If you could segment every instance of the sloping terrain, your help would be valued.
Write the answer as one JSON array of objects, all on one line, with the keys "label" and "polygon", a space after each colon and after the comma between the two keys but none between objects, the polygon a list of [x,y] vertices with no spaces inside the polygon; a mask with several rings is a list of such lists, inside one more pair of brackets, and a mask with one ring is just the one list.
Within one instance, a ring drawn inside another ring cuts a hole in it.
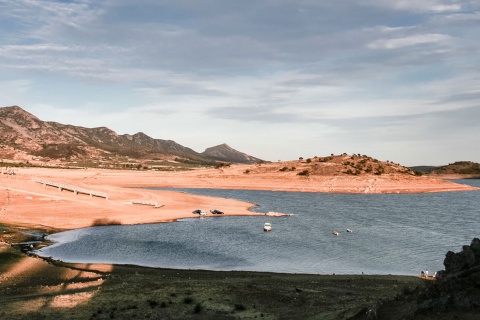
[{"label": "sloping terrain", "polygon": [[480,164],[470,161],[456,161],[458,162],[451,163],[447,165],[439,166],[420,166],[410,167],[412,170],[434,175],[475,175],[480,177]]},{"label": "sloping terrain", "polygon": [[[119,135],[111,129],[105,127],[89,128],[52,122],[43,121],[17,106],[0,108],[0,157],[7,159],[16,159],[40,157],[70,161],[81,159],[113,159],[126,162],[130,159],[171,160],[186,161],[206,165],[214,165],[216,157],[210,157],[208,153],[200,154],[171,140],[155,139],[141,132],[131,135],[127,134]],[[238,160],[243,162],[247,159],[257,159],[230,148],[230,153],[221,155],[221,161],[234,162]]]},{"label": "sloping terrain", "polygon": [[238,163],[242,163],[249,164],[262,162],[262,160],[238,151],[232,148],[226,144],[222,144],[218,146],[207,148],[204,152],[200,153],[206,157],[214,159],[220,161]]}]

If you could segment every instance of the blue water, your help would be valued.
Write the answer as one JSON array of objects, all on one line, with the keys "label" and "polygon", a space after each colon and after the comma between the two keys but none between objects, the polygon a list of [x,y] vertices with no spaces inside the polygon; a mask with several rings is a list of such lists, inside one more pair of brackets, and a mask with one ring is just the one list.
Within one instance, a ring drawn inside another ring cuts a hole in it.
[{"label": "blue water", "polygon": [[[469,244],[474,237],[480,237],[480,191],[416,194],[338,194],[202,189],[175,189],[186,192],[239,199],[258,204],[253,210],[260,212],[276,211],[295,215],[284,217],[227,217],[223,216],[183,219],[175,223],[151,224],[147,225],[94,227],[55,234],[48,237],[56,244],[37,251],[39,255],[72,262],[131,264],[155,267],[185,269],[240,270],[322,274],[340,273],[393,274],[418,275],[421,270],[437,271],[443,269],[443,260],[447,251],[459,251],[462,245]],[[271,222],[274,228],[271,232],[263,232],[263,222]],[[480,180],[462,180],[457,182],[480,186]],[[332,235],[333,230],[340,231],[339,237]],[[351,233],[346,232],[346,228],[353,229]]]}]

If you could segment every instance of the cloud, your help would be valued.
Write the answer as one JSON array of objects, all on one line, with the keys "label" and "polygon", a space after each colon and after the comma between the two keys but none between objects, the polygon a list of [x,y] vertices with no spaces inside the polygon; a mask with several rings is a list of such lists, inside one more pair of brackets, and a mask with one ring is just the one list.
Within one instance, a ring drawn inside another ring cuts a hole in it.
[{"label": "cloud", "polygon": [[427,12],[439,13],[450,12],[454,12],[458,11],[462,9],[462,5],[457,2],[459,1],[451,0],[400,0],[396,1],[382,0],[364,0],[361,2],[373,6],[379,6],[389,8],[394,10],[409,11],[418,13]]},{"label": "cloud", "polygon": [[[368,137],[374,146],[385,146],[384,139],[401,142],[404,137],[435,141],[435,126],[447,124],[443,114],[453,117],[454,113],[474,115],[473,111],[464,111],[479,105],[476,88],[480,86],[478,71],[480,6],[477,1],[423,0],[361,0],[357,1],[267,0],[244,2],[217,0],[196,1],[112,0],[99,1],[89,0],[0,1],[0,82],[0,98],[25,107],[36,106],[35,111],[57,121],[110,126],[120,132],[142,131],[156,133],[158,138],[180,139],[202,145],[201,139],[212,140],[220,136],[228,143],[229,137],[242,144],[245,132],[254,132],[267,140],[278,134],[290,144],[281,147],[298,149],[307,135],[309,143],[335,141],[338,147],[359,145]],[[206,128],[201,133],[188,130],[199,123]],[[427,122],[429,130],[413,127]],[[459,116],[456,125],[471,120]]]},{"label": "cloud", "polygon": [[417,35],[400,38],[390,39],[380,39],[368,44],[367,47],[373,49],[394,49],[422,44],[440,44],[448,42],[451,38],[450,36],[442,34],[420,34],[422,35]]}]

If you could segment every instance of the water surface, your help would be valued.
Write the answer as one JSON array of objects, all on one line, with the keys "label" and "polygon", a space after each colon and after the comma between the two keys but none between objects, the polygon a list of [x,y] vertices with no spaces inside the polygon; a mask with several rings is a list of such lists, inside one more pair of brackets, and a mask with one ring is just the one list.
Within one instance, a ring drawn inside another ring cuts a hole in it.
[{"label": "water surface", "polygon": [[[295,215],[275,218],[266,216],[244,217],[215,217],[183,219],[174,223],[127,226],[94,227],[55,234],[48,237],[57,244],[38,250],[39,254],[70,262],[133,264],[146,266],[184,269],[239,270],[326,274],[334,273],[405,274],[418,275],[422,269],[434,271],[443,269],[443,260],[447,251],[459,251],[464,244],[469,244],[474,237],[479,237],[480,224],[479,191],[414,194],[338,194],[204,189],[173,189],[185,192],[244,200],[259,204],[253,210],[259,212],[276,211]],[[263,232],[264,222],[271,222],[274,229],[270,232]],[[460,180],[461,183],[480,186],[480,180]],[[339,237],[332,235],[334,230],[340,232]],[[350,234],[345,229],[353,229]],[[198,208],[209,210],[214,208]]]}]

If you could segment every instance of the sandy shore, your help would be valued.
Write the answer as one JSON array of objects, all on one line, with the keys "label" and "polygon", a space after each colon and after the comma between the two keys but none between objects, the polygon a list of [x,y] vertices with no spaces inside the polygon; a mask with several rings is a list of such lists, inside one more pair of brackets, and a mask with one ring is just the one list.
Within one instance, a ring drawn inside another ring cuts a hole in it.
[{"label": "sandy shore", "polygon": [[[310,177],[284,176],[268,173],[252,175],[243,174],[245,167],[240,165],[220,170],[216,169],[202,169],[184,172],[132,171],[123,171],[92,169],[63,169],[19,168],[16,175],[0,175],[0,222],[8,224],[42,228],[71,229],[91,226],[95,224],[133,224],[166,222],[181,218],[198,217],[191,212],[196,209],[208,210],[216,208],[224,211],[226,215],[256,215],[248,209],[255,204],[236,200],[186,194],[170,191],[141,189],[141,187],[220,188],[285,191],[353,193],[398,193],[464,191],[476,189],[469,186],[427,177],[397,176],[314,176]],[[64,184],[107,194],[108,198],[96,197],[44,185],[33,180],[41,179],[51,182]],[[159,209],[149,204],[159,204]]]},{"label": "sandy shore", "polygon": [[[116,172],[117,179],[110,181],[106,179],[96,182],[97,177],[104,177],[100,171],[80,170],[20,169],[18,174],[12,176],[0,175],[0,222],[8,224],[42,228],[46,227],[58,229],[72,229],[86,227],[96,224],[134,224],[166,222],[181,218],[199,217],[191,212],[196,209],[208,210],[220,207],[228,215],[250,215],[254,214],[248,209],[255,204],[235,200],[192,195],[169,191],[158,191],[123,187],[114,180],[129,180],[136,174],[129,172]],[[109,199],[68,191],[34,182],[32,178],[40,178],[47,181],[61,183],[107,194]],[[154,208],[153,203],[158,204],[159,208]]]}]

